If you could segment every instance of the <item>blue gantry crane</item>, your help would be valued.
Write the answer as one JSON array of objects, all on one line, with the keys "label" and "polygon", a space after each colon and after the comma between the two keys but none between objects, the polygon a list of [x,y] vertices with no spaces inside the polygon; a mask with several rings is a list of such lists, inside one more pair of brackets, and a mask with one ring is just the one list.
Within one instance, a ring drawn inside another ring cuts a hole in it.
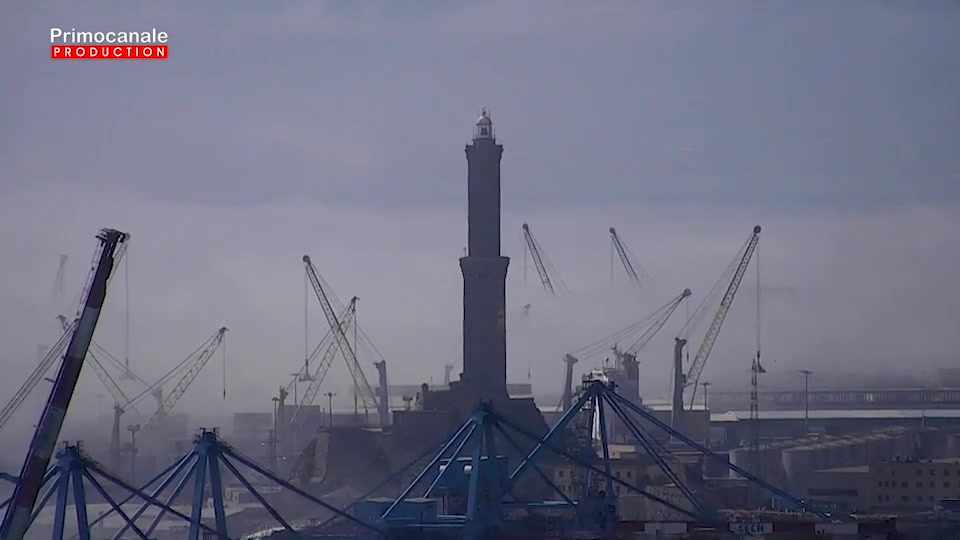
[{"label": "blue gantry crane", "polygon": [[[90,531],[114,515],[123,522],[112,538],[117,540],[130,534],[145,540],[151,537],[165,515],[183,521],[187,540],[239,538],[229,532],[223,488],[232,476],[279,524],[270,537],[275,540],[308,538],[386,540],[520,538],[633,538],[637,532],[649,529],[650,522],[625,522],[617,519],[620,492],[635,493],[686,518],[672,524],[707,533],[709,538],[729,537],[732,531],[749,529],[752,523],[727,517],[696,488],[686,485],[666,449],[653,438],[651,430],[662,430],[707,458],[718,462],[798,510],[812,514],[808,529],[834,526],[830,516],[806,507],[805,502],[735,465],[657,419],[654,415],[617,393],[613,385],[599,381],[587,381],[573,404],[544,438],[536,437],[497,412],[492,404],[482,404],[449,440],[434,446],[345,509],[338,509],[273,474],[220,440],[216,429],[200,429],[191,451],[141,487],[129,485],[87,457],[79,444],[64,446],[55,465],[43,476],[41,486],[46,488],[39,504],[28,517],[27,526],[34,521],[42,505],[56,497],[54,540],[61,540],[66,529],[68,505],[75,506],[79,540],[90,540]],[[624,422],[681,496],[681,501],[669,500],[647,490],[641,480],[614,476],[606,427],[615,417]],[[242,468],[331,512],[335,516],[318,526],[296,531],[265,496],[242,472]],[[367,498],[432,455],[432,459],[397,498]],[[543,465],[549,455],[577,468],[575,489],[560,488]],[[91,520],[85,510],[86,486],[90,486],[112,509]],[[585,423],[578,445],[568,446],[561,440],[572,426]],[[524,457],[511,469],[505,456],[511,449]],[[189,512],[177,510],[182,496],[190,496]],[[521,451],[520,439],[534,443],[530,451]],[[875,531],[890,524],[866,523]],[[547,490],[532,489],[537,478]],[[118,492],[129,494],[122,501],[114,498]],[[204,512],[212,511],[212,520],[204,521]],[[131,512],[130,501],[141,503]]]},{"label": "blue gantry crane", "polygon": [[[724,519],[716,507],[683,481],[664,448],[650,433],[650,428],[662,430],[702,455],[725,465],[750,482],[818,518],[829,521],[828,515],[807,508],[803,501],[743,469],[675,430],[646,410],[618,394],[613,386],[599,381],[586,382],[578,398],[546,436],[540,439],[497,412],[492,404],[482,404],[456,432],[396,499],[367,499],[352,506],[353,515],[395,539],[475,539],[517,537],[521,536],[567,538],[586,533],[610,538],[624,531],[624,524],[617,521],[617,491],[633,492],[696,522],[716,524]],[[606,427],[615,417],[624,423],[684,499],[681,505],[645,490],[638,480],[632,481],[613,475]],[[540,465],[547,453],[579,468],[579,478],[575,492],[560,487]],[[585,420],[586,436],[580,438],[579,448],[565,447],[560,440],[576,419]],[[534,475],[547,489],[546,496],[534,501],[529,498]],[[513,451],[525,456],[516,467],[509,468],[505,451]],[[522,453],[519,440],[534,443],[531,451]]]},{"label": "blue gantry crane", "polygon": [[[229,534],[224,499],[224,487],[231,478],[245,488],[252,497],[260,503],[285,531],[296,533],[291,525],[240,470],[245,469],[290,491],[366,531],[368,537],[375,537],[381,533],[376,527],[368,524],[279,478],[236,451],[220,439],[216,429],[201,429],[195,438],[193,449],[140,487],[133,486],[101,466],[85,454],[81,444],[65,444],[58,454],[55,464],[42,478],[41,487],[43,494],[31,514],[27,516],[25,531],[33,524],[43,507],[56,497],[52,539],[70,538],[70,531],[76,529],[78,540],[90,540],[92,529],[104,526],[105,519],[119,517],[123,525],[111,536],[116,540],[131,534],[143,540],[151,539],[164,517],[181,521],[187,529],[186,539],[193,540],[212,538],[226,540],[240,536]],[[86,508],[88,486],[111,507],[92,520]],[[177,510],[187,489],[191,489],[189,514]],[[74,526],[68,526],[68,508],[73,506],[77,519]],[[213,524],[204,522],[204,510],[212,508]],[[135,511],[130,512],[130,503],[141,503]],[[126,494],[119,500],[117,494]]]}]

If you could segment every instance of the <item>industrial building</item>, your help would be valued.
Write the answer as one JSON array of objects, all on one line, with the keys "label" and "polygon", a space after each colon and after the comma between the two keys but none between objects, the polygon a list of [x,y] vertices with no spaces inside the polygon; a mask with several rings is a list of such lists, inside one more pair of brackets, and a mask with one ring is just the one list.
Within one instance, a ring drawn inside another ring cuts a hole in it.
[{"label": "industrial building", "polygon": [[960,499],[960,458],[922,460],[903,458],[905,459],[876,460],[866,465],[815,470],[804,474],[800,493],[807,498],[840,511],[854,511],[896,515],[905,515],[932,510],[943,501]]}]

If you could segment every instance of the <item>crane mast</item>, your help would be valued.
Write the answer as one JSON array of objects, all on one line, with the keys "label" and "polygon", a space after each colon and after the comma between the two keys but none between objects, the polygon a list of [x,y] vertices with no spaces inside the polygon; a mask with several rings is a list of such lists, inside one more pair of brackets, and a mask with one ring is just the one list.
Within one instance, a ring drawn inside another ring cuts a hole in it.
[{"label": "crane mast", "polygon": [[579,359],[569,354],[565,354],[564,358],[565,366],[565,371],[563,391],[561,399],[561,406],[564,411],[570,408],[573,402],[573,372],[574,366],[579,360]]},{"label": "crane mast", "polygon": [[171,391],[167,393],[159,407],[143,426],[142,430],[145,431],[159,423],[161,418],[166,416],[169,411],[173,408],[202,370],[210,359],[221,345],[228,329],[222,326],[214,335],[205,342],[202,351]]},{"label": "crane mast", "polygon": [[378,373],[378,383],[379,387],[378,402],[378,412],[382,423],[384,418],[389,422],[389,388],[387,371],[386,367],[387,365],[385,360],[380,360],[373,363]]},{"label": "crane mast", "polygon": [[[535,238],[528,224],[524,223],[522,226],[525,242],[525,246],[533,261],[545,291],[552,295],[556,295],[558,288],[562,290],[566,288],[556,271],[549,263],[539,243]],[[557,283],[553,283],[556,279]]]},{"label": "crane mast", "polygon": [[304,255],[302,259],[306,272],[329,325],[333,331],[336,342],[347,360],[348,367],[351,376],[363,402],[365,409],[371,406],[381,413],[379,418],[380,424],[384,427],[389,421],[383,417],[382,410],[375,394],[366,378],[348,338],[335,313],[327,293],[323,288],[318,274],[308,255]]},{"label": "crane mast", "polygon": [[[682,387],[692,386],[691,401],[691,407],[696,395],[697,387],[707,359],[718,337],[724,321],[742,281],[758,243],[761,226],[755,226],[746,244],[740,261],[723,296],[717,311],[693,360],[689,370],[682,380]],[[686,342],[681,340],[677,343]]]},{"label": "crane mast", "polygon": [[84,288],[82,309],[52,390],[38,423],[12,497],[0,528],[0,538],[7,540],[20,540],[24,537],[31,522],[32,514],[52,455],[56,447],[63,423],[104,304],[109,279],[129,237],[127,233],[111,229],[103,229],[98,233],[99,247],[95,256],[96,264]]}]

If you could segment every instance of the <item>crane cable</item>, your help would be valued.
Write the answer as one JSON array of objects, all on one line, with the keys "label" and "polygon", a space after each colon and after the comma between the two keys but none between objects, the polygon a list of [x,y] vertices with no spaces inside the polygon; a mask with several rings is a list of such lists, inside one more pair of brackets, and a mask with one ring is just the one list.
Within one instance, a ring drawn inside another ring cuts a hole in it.
[{"label": "crane cable", "polygon": [[223,394],[223,398],[225,401],[227,395],[226,382],[226,376],[227,372],[226,367],[226,336],[224,336],[221,342],[222,354],[222,372]]},{"label": "crane cable", "polygon": [[[685,340],[689,338],[690,330],[697,325],[702,320],[706,313],[705,308],[720,292],[722,284],[730,282],[732,275],[741,262],[744,253],[752,239],[752,237],[747,240],[736,254],[733,259],[695,310],[692,315],[688,315],[687,322],[677,335],[684,336]],[[685,360],[689,364],[689,348],[685,348],[686,355]]]},{"label": "crane cable", "polygon": [[760,362],[761,356],[761,284],[760,261],[759,243],[755,249],[754,257],[755,261],[756,283],[756,355],[758,366],[761,366]]},{"label": "crane cable", "polygon": [[125,310],[124,333],[124,365],[127,370],[129,369],[130,335],[130,300],[129,295],[130,291],[129,280],[129,255],[128,253],[123,262],[124,266],[124,292]]}]

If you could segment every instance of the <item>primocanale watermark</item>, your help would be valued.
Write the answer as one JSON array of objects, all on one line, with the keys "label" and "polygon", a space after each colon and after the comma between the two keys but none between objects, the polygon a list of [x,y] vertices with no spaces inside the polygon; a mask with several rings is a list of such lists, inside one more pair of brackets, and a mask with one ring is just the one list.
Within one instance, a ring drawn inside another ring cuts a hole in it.
[{"label": "primocanale watermark", "polygon": [[59,28],[50,28],[51,59],[166,59],[168,55],[168,34],[155,28],[148,31],[79,31],[74,28],[67,30]]}]

